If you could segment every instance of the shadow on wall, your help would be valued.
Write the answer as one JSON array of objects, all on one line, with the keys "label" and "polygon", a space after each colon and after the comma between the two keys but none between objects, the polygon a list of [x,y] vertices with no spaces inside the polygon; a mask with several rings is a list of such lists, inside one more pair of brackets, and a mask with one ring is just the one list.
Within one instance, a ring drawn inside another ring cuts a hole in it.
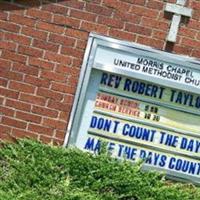
[{"label": "shadow on wall", "polygon": [[23,9],[31,7],[36,7],[49,4],[54,3],[56,3],[64,1],[65,0],[0,0],[0,11],[4,11],[17,10]]}]

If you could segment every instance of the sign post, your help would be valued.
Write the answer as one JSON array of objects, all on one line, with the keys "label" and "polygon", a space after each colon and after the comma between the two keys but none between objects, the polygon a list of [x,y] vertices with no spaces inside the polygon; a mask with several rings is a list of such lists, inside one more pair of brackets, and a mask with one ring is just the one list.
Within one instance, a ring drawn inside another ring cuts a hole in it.
[{"label": "sign post", "polygon": [[200,68],[200,64],[197,60],[160,51],[141,45],[125,42],[94,34],[90,34],[88,44],[85,55],[78,87],[65,140],[65,145],[73,145],[85,151],[96,152],[100,150],[102,140],[108,142],[108,149],[114,157],[121,159],[126,159],[136,163],[139,159],[144,159],[143,170],[156,170],[166,172],[167,176],[177,180],[184,180],[199,184],[200,182]]}]

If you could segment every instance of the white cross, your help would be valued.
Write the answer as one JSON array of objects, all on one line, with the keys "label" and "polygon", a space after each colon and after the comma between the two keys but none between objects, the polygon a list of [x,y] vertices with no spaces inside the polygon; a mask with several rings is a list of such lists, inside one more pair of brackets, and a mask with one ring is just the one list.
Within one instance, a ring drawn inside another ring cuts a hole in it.
[{"label": "white cross", "polygon": [[177,0],[176,4],[168,3],[166,4],[165,11],[174,13],[172,20],[172,21],[169,33],[167,37],[167,41],[172,42],[176,42],[177,35],[179,27],[181,20],[181,16],[192,17],[192,9],[184,7],[185,4],[187,0]]}]

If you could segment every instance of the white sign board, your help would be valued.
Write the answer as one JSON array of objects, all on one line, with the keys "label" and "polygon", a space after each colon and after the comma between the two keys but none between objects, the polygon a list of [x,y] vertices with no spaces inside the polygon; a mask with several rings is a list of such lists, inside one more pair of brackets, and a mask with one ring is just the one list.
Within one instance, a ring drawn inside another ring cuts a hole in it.
[{"label": "white sign board", "polygon": [[147,47],[92,34],[90,34],[77,91],[66,138],[65,145],[69,144],[74,145],[85,151],[96,152],[100,150],[102,141],[106,141],[108,145],[107,147],[114,157],[121,159],[125,158],[132,162],[136,162],[141,159],[144,159],[143,170],[157,170],[166,172],[167,176],[180,180],[184,180],[196,183],[200,183],[200,75],[199,62],[193,59],[167,53],[163,52]]}]

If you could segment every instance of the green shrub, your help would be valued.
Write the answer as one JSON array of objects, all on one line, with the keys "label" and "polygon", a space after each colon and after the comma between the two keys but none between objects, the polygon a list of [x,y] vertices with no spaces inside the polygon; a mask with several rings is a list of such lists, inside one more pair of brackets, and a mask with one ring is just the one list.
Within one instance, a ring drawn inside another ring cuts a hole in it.
[{"label": "green shrub", "polygon": [[97,156],[92,155],[88,153],[84,153],[79,150],[74,148],[70,149],[66,149],[59,147],[53,147],[27,140],[21,140],[16,144],[8,144],[0,149],[0,200],[119,200],[200,200],[200,189],[192,185],[169,183],[164,180],[164,176],[160,174],[152,172],[144,172],[140,171],[141,163],[133,165],[126,161],[122,162],[108,156],[104,153]]}]

